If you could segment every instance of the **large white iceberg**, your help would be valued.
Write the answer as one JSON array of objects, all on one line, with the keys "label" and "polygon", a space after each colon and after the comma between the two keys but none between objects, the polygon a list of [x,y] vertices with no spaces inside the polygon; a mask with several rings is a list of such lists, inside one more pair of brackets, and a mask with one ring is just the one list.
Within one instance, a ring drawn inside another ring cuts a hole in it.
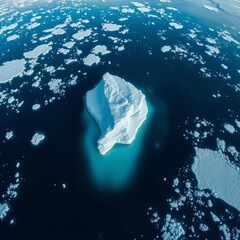
[{"label": "large white iceberg", "polygon": [[86,100],[87,108],[89,112],[99,125],[101,131],[101,135],[98,141],[98,149],[101,154],[104,155],[113,148],[114,145],[118,143],[125,144],[131,144],[135,138],[138,130],[146,119],[148,111],[145,95],[131,84],[119,77],[106,73],[103,78],[97,86],[86,94]]}]

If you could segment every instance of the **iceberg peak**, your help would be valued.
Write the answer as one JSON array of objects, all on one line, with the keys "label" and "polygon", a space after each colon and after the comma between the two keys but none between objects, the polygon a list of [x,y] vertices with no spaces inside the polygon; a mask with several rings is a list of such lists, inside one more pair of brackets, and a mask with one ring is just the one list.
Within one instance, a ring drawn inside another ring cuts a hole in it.
[{"label": "iceberg peak", "polygon": [[112,149],[116,143],[125,144],[131,144],[134,140],[138,131],[138,130],[146,119],[148,111],[145,95],[130,83],[119,77],[106,73],[101,81],[94,89],[87,92],[86,97],[86,102],[87,108],[92,117],[95,119],[101,130],[101,135],[98,141],[98,149],[100,154],[104,155]]}]

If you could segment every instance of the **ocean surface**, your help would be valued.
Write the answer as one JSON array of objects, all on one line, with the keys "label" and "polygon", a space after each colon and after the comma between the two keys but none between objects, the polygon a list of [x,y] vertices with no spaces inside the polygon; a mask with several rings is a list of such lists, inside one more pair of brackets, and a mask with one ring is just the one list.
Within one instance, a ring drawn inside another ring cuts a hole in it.
[{"label": "ocean surface", "polygon": [[[195,154],[194,147],[198,146],[216,150],[216,139],[221,138],[239,150],[240,131],[233,135],[225,134],[223,126],[225,122],[232,122],[240,116],[240,97],[236,87],[240,82],[239,72],[240,66],[240,46],[232,42],[226,42],[216,33],[227,29],[239,42],[239,18],[223,12],[216,17],[211,12],[204,9],[200,3],[180,2],[164,3],[152,2],[148,4],[153,9],[171,7],[177,8],[180,12],[172,11],[171,16],[178,22],[184,25],[183,29],[170,31],[168,17],[162,18],[160,22],[136,10],[135,14],[125,14],[130,19],[125,23],[118,22],[119,18],[124,17],[122,13],[109,8],[126,5],[135,8],[127,1],[117,3],[110,1],[103,3],[86,1],[80,4],[81,12],[69,2],[60,1],[49,3],[37,2],[25,7],[38,15],[42,15],[41,24],[35,31],[42,31],[61,23],[70,14],[74,23],[80,18],[91,19],[86,28],[100,27],[103,21],[107,20],[125,25],[129,32],[121,37],[132,41],[126,42],[124,51],[114,53],[112,40],[104,36],[109,34],[98,31],[97,42],[90,40],[76,46],[84,52],[79,59],[87,55],[96,44],[106,45],[113,53],[101,57],[101,63],[90,67],[84,65],[79,61],[69,65],[64,70],[56,73],[56,78],[67,80],[71,74],[78,76],[79,80],[77,84],[69,88],[56,100],[45,105],[44,102],[56,95],[49,92],[47,85],[50,77],[46,73],[41,73],[42,89],[34,88],[30,83],[17,92],[17,98],[25,102],[18,113],[6,104],[2,103],[0,107],[1,114],[0,121],[1,128],[0,159],[1,166],[0,170],[1,184],[0,193],[4,194],[10,182],[14,181],[16,163],[20,162],[20,177],[21,181],[16,198],[10,204],[10,211],[4,220],[0,222],[0,240],[23,239],[81,239],[86,240],[103,239],[110,240],[147,239],[161,239],[161,230],[166,214],[170,214],[182,224],[185,234],[181,239],[193,239],[192,225],[195,229],[195,239],[222,239],[223,233],[219,228],[219,224],[213,221],[210,212],[214,212],[229,229],[240,229],[240,218],[237,210],[211,195],[212,209],[200,204],[192,208],[190,203],[183,206],[177,211],[171,210],[168,199],[178,196],[172,183],[177,176],[179,180],[190,179],[194,190],[198,189],[195,175],[190,171],[182,171],[191,166]],[[107,71],[130,82],[145,94],[150,107],[149,117],[139,133],[132,146],[117,146],[107,157],[100,157],[93,140],[98,138],[99,128],[86,110],[85,101],[85,94],[97,84]],[[22,59],[22,53],[30,49],[32,32],[19,29],[23,32],[18,42],[7,42],[5,38],[0,38],[1,63],[14,59]],[[0,85],[0,91],[20,88],[21,82],[32,82],[33,77],[42,71],[44,64],[56,67],[62,64],[64,55],[51,53],[39,59],[32,76],[17,77],[10,83]],[[187,131],[196,130],[196,117],[212,122],[214,130],[207,139],[196,145],[192,136],[185,137]],[[199,29],[197,39],[201,44],[207,36],[216,39],[221,53],[216,57],[206,54],[206,49],[188,37],[189,29]],[[163,53],[160,49],[165,45],[184,47],[188,52]],[[31,145],[31,137],[38,131],[44,133],[45,139],[37,146]],[[66,6],[45,19],[46,11],[62,5]],[[150,208],[160,215],[160,219],[155,225],[151,221],[151,213]],[[13,138],[7,141],[4,136],[8,130],[14,130]],[[212,73],[211,77],[201,74],[200,68],[205,67]],[[209,231],[200,231],[198,227],[202,221],[209,227]],[[61,35],[52,40],[55,47],[61,44]],[[70,39],[77,29],[68,29],[66,37]],[[43,103],[38,111],[32,110],[33,103]],[[193,222],[197,212],[204,212],[204,216]],[[199,63],[200,55],[205,60],[204,66]],[[227,71],[222,67],[221,62],[228,66]],[[33,14],[23,20],[29,22]],[[212,97],[216,93],[221,93],[221,97]],[[111,35],[121,38],[116,31]],[[161,36],[167,39],[162,41]]]}]

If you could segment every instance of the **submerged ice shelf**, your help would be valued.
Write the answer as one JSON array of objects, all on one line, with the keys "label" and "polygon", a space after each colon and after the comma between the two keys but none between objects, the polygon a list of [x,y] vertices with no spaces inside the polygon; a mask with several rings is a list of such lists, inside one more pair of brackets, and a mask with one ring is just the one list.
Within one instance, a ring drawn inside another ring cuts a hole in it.
[{"label": "submerged ice shelf", "polygon": [[99,125],[101,131],[101,135],[98,141],[98,149],[101,154],[104,155],[113,148],[114,145],[118,143],[125,144],[131,144],[135,138],[138,130],[146,119],[148,111],[145,96],[141,91],[137,89],[131,84],[119,77],[106,73],[101,81],[94,89],[86,93],[86,100],[87,108],[89,112]]}]

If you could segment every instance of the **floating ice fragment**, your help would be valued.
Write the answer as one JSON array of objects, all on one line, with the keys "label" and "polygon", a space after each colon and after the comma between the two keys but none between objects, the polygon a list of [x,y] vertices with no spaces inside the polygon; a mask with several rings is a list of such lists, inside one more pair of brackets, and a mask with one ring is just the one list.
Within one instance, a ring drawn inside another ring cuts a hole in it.
[{"label": "floating ice fragment", "polygon": [[43,44],[38,46],[32,50],[28,52],[26,52],[23,54],[25,58],[29,58],[30,59],[39,57],[41,55],[45,55],[53,48],[49,45],[47,44]]},{"label": "floating ice fragment", "polygon": [[32,110],[34,110],[34,111],[39,109],[41,105],[39,104],[35,104],[32,106]]},{"label": "floating ice fragment", "polygon": [[103,30],[106,31],[117,31],[123,26],[116,24],[108,23],[104,23],[103,25],[102,23]]},{"label": "floating ice fragment", "polygon": [[34,134],[32,138],[31,143],[36,146],[40,144],[45,138],[45,135],[41,133],[38,133],[38,132]]},{"label": "floating ice fragment", "polygon": [[14,60],[3,63],[4,64],[0,66],[0,84],[3,83],[9,82],[10,81],[15,77],[19,76],[24,71],[26,62],[24,59],[20,59],[22,60]]},{"label": "floating ice fragment", "polygon": [[15,40],[19,38],[19,35],[13,34],[15,35],[12,35],[8,37],[7,36],[7,41],[11,41]]},{"label": "floating ice fragment", "polygon": [[94,64],[98,64],[100,61],[100,57],[95,55],[96,54],[89,54],[87,57],[83,58],[83,63],[88,66],[92,66]]},{"label": "floating ice fragment", "polygon": [[168,24],[176,29],[182,29],[183,27],[183,25],[173,22],[171,22]]},{"label": "floating ice fragment", "polygon": [[219,11],[217,8],[207,5],[203,5],[204,8],[210,11],[216,12],[220,12]]},{"label": "floating ice fragment", "polygon": [[9,140],[13,137],[13,131],[10,131],[6,133],[5,137],[8,141]]},{"label": "floating ice fragment", "polygon": [[163,46],[161,49],[161,50],[163,53],[168,52],[172,49],[171,48],[170,46]]},{"label": "floating ice fragment", "polygon": [[92,50],[92,52],[95,54],[100,54],[104,55],[109,53],[112,52],[106,49],[108,48],[104,45],[99,45],[95,46]]},{"label": "floating ice fragment", "polygon": [[7,203],[1,204],[0,202],[0,219],[3,220],[9,210],[10,210],[8,204]]},{"label": "floating ice fragment", "polygon": [[234,126],[231,125],[227,123],[224,124],[225,131],[226,129],[229,133],[233,134],[235,131],[235,130]]},{"label": "floating ice fragment", "polygon": [[91,35],[92,31],[91,29],[86,29],[88,30],[79,30],[77,33],[73,34],[73,36],[72,37],[77,40],[82,40],[87,37]]}]

